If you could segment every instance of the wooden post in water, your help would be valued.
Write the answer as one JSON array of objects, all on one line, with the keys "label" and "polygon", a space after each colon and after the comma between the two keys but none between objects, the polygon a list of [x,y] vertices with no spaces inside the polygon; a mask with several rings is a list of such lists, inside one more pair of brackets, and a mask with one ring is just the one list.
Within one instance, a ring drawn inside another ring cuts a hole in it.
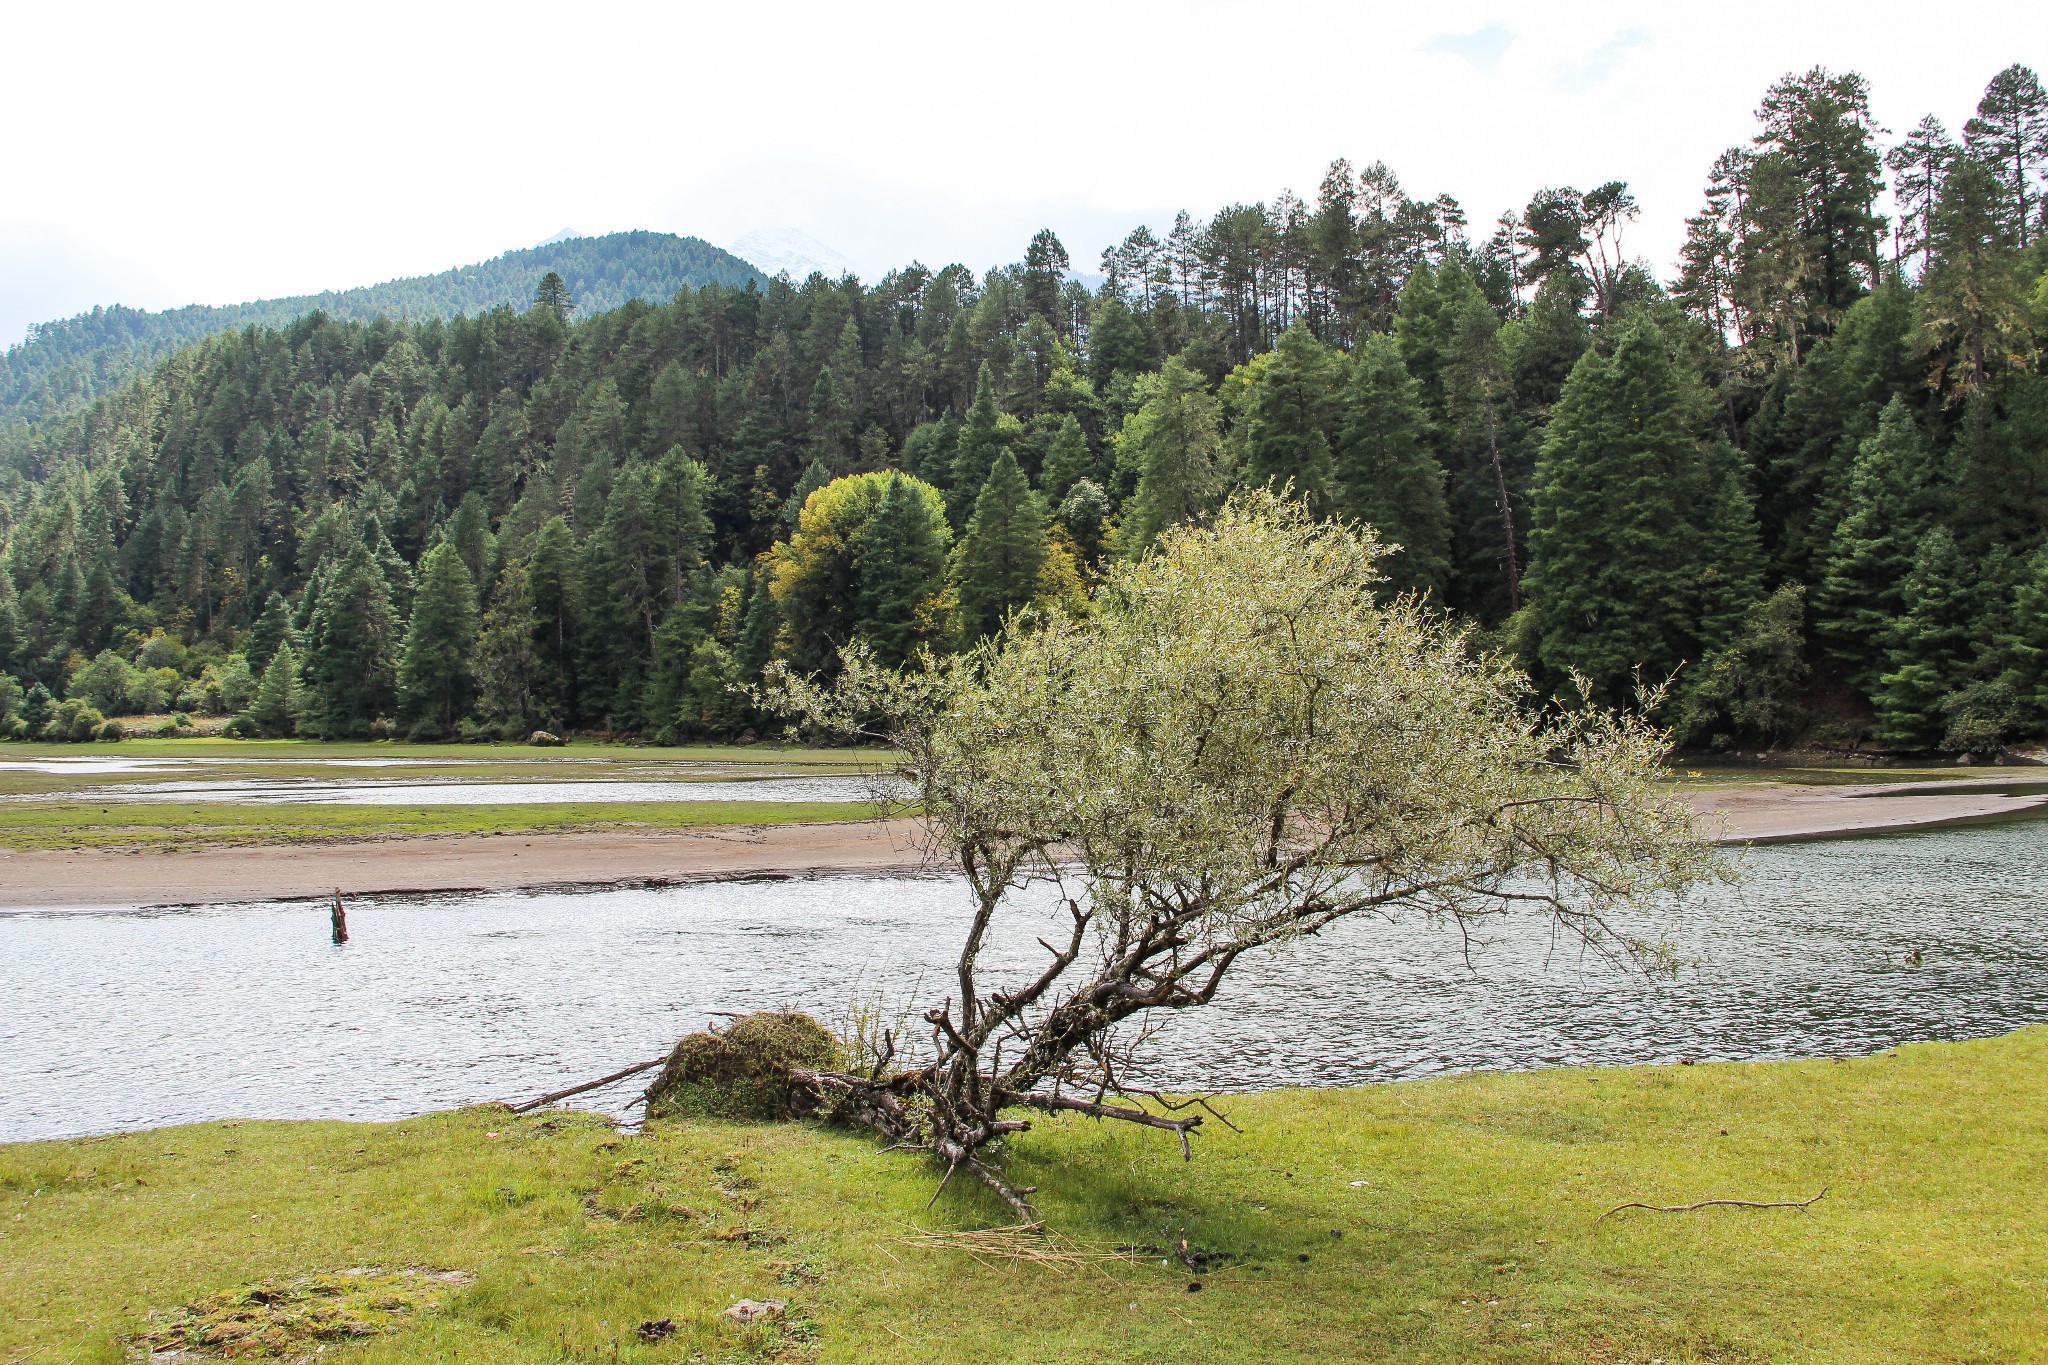
[{"label": "wooden post in water", "polygon": [[330,913],[332,941],[335,945],[345,944],[349,939],[345,909],[338,887],[335,892]]}]

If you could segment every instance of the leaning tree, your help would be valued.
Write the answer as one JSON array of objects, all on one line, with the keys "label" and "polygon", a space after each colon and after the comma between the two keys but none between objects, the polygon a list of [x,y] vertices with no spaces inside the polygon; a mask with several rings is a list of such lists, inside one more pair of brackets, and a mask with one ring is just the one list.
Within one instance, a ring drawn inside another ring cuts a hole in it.
[{"label": "leaning tree", "polygon": [[[924,1014],[930,1039],[912,1052],[891,1032],[856,1067],[798,1075],[833,1111],[980,1179],[1028,1221],[1036,1211],[994,1162],[993,1144],[1030,1126],[1023,1111],[1070,1112],[1142,1124],[1187,1138],[1203,1121],[1200,1104],[1175,1104],[1127,1079],[1126,1039],[1166,1013],[1210,1004],[1244,954],[1309,937],[1346,916],[1420,914],[1469,928],[1477,918],[1527,910],[1620,953],[1644,950],[1609,924],[1609,911],[1718,876],[1716,856],[1657,778],[1664,738],[1638,715],[1536,706],[1525,679],[1414,598],[1386,599],[1374,562],[1387,551],[1369,530],[1320,521],[1270,494],[1244,494],[1206,525],[1170,531],[1141,561],[1110,569],[1082,613],[1020,618],[978,649],[889,671],[854,647],[830,687],[787,675],[775,680],[783,704],[815,725],[886,741],[904,752],[928,836],[964,876],[972,900],[950,996]],[[1044,885],[1063,907],[1040,969],[992,982],[982,960],[1006,918],[1045,916]]]}]

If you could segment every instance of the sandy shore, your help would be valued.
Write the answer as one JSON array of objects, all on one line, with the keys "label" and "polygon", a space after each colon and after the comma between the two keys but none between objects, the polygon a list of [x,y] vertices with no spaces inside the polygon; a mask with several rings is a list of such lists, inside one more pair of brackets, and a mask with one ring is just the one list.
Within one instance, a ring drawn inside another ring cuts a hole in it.
[{"label": "sandy shore", "polygon": [[925,865],[913,821],[872,821],[725,827],[642,834],[407,836],[333,844],[238,847],[188,852],[0,852],[0,908],[168,905],[322,896],[339,889],[345,896],[400,891],[468,891],[678,882],[760,876],[915,870]]},{"label": "sandy shore", "polygon": [[1838,786],[1767,785],[1726,787],[1686,793],[1706,830],[1727,843],[1770,842],[1855,835],[1981,822],[2048,807],[2048,794],[2036,790],[2048,783],[2047,774],[1923,783]]},{"label": "sandy shore", "polygon": [[[522,836],[413,836],[336,844],[241,847],[191,852],[8,852],[0,848],[0,908],[171,905],[345,894],[499,890],[914,870],[929,867],[911,821],[865,821],[716,828],[656,833]],[[1785,841],[1971,823],[2048,807],[2048,794],[2018,790],[2044,782],[2035,777],[1861,786],[1736,785],[1687,793],[1708,832],[1728,843]]]}]

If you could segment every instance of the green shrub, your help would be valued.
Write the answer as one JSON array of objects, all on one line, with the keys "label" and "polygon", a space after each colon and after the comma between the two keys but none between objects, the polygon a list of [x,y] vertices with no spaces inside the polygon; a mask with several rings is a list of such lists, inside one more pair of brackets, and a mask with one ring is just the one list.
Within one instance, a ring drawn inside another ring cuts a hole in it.
[{"label": "green shrub", "polygon": [[107,721],[101,712],[80,698],[69,698],[55,706],[42,733],[44,739],[75,742],[87,742],[99,736]]},{"label": "green shrub", "polygon": [[124,728],[118,721],[109,719],[97,731],[97,739],[106,742],[117,742],[122,740],[127,736]]},{"label": "green shrub", "polygon": [[709,1118],[762,1122],[802,1117],[815,1109],[814,1093],[791,1083],[791,1071],[829,1067],[838,1051],[831,1033],[806,1014],[763,1012],[743,1016],[723,1031],[694,1033],[681,1038],[648,1093],[649,1118]]}]

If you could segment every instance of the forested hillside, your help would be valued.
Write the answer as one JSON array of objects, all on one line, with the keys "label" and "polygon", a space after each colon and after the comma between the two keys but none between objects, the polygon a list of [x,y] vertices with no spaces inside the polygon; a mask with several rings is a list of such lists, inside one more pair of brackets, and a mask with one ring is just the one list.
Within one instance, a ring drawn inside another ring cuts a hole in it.
[{"label": "forested hillside", "polygon": [[2048,729],[2048,98],[2028,69],[2001,71],[1955,138],[1930,118],[1888,147],[1860,77],[1812,70],[1771,87],[1748,138],[1715,161],[1679,267],[1665,280],[1627,251],[1636,208],[1624,182],[1543,190],[1522,210],[1475,229],[1452,199],[1410,196],[1386,167],[1334,163],[1312,202],[1287,195],[1132,234],[1101,261],[1109,282],[1091,295],[1049,231],[1006,270],[906,267],[882,279],[724,284],[572,316],[561,290],[451,320],[352,322],[325,315],[206,339],[88,409],[16,440],[0,469],[0,670],[0,700],[24,732],[90,734],[101,712],[232,711],[245,731],[426,736],[567,727],[662,736],[731,735],[761,721],[732,689],[776,659],[824,671],[853,639],[891,660],[967,644],[1021,606],[1070,602],[1104,557],[1137,555],[1167,526],[1208,513],[1234,486],[1284,485],[1319,511],[1372,522],[1393,543],[1388,590],[1421,592],[1527,663],[1541,690],[1614,702],[1675,674],[1660,714],[1693,746],[1817,743],[1983,751]]},{"label": "forested hillside", "polygon": [[625,232],[590,238],[568,238],[434,275],[396,280],[361,288],[218,307],[196,305],[154,313],[114,305],[36,327],[24,342],[0,353],[0,423],[29,421],[59,413],[111,390],[171,352],[208,336],[249,326],[280,327],[316,309],[338,319],[369,322],[380,316],[412,320],[443,319],[531,301],[536,279],[551,270],[563,279],[580,315],[610,310],[634,299],[668,301],[679,289],[766,280],[754,266],[697,238],[650,232]]}]

